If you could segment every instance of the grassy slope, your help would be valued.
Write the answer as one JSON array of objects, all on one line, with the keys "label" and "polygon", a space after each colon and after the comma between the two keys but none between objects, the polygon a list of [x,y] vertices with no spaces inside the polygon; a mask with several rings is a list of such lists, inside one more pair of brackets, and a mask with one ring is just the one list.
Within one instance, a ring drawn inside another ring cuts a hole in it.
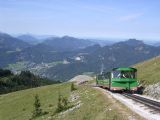
[{"label": "grassy slope", "polygon": [[[1,105],[0,114],[0,120],[7,120],[11,119],[22,120],[23,117],[23,120],[27,120],[31,117],[32,113],[31,112],[33,111],[34,95],[37,94],[40,96],[40,100],[42,105],[42,109],[46,111],[51,111],[49,107],[47,107],[51,104],[53,104],[54,107],[56,103],[57,102],[59,89],[61,89],[62,94],[67,96],[69,93],[69,84],[59,84],[55,85],[52,85],[36,88],[25,90],[20,91],[11,93],[5,95],[1,95],[0,98],[0,107]],[[54,110],[55,108],[56,107],[51,108]]]},{"label": "grassy slope", "polygon": [[[70,83],[62,83],[64,84],[59,84],[46,86],[32,89],[24,90],[7,94],[5,95],[0,95],[0,107],[1,105],[0,112],[0,120],[15,120],[13,119],[20,120],[27,120],[31,117],[33,109],[34,97],[35,94],[38,94],[40,98],[40,103],[41,101],[43,111],[45,111],[49,112],[47,115],[41,116],[37,118],[38,120],[47,119],[73,120],[77,119],[79,120],[83,120],[88,119],[86,120],[92,119],[96,120],[111,119],[124,119],[122,120],[128,119],[128,116],[124,115],[117,107],[114,107],[117,102],[115,103],[106,96],[100,91],[87,86],[79,86],[77,90],[71,93],[70,88]],[[80,98],[74,102],[81,101],[82,105],[80,106],[81,107],[70,112],[68,112],[63,115],[57,114],[53,116],[53,114],[57,106],[58,94],[59,92],[66,97],[74,93],[79,94]],[[120,108],[124,108],[128,113],[127,107],[126,109],[121,104]]]},{"label": "grassy slope", "polygon": [[139,81],[144,85],[154,84],[155,83],[160,82],[160,57],[156,57],[154,58],[153,58],[149,60],[145,61],[141,63],[139,63],[133,66],[134,67],[138,69],[138,75],[137,73]]}]

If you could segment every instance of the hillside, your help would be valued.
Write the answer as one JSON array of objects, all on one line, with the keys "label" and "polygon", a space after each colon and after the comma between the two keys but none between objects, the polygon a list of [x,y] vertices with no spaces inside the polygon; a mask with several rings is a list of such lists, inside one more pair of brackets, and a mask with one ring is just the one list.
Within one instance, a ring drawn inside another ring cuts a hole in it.
[{"label": "hillside", "polygon": [[[69,64],[58,64],[57,66],[51,67],[47,70],[45,71],[46,75],[59,80],[63,80],[66,81],[70,79],[76,75],[81,74],[84,72],[90,72],[99,73],[103,64],[105,70],[107,71],[115,67],[124,66],[129,66],[140,62],[151,58],[156,56],[160,54],[160,48],[144,44],[142,41],[141,41],[133,39],[122,42],[116,43],[110,46],[107,46],[101,47],[97,45],[91,46],[79,51],[76,53],[74,53],[72,57],[69,58],[71,59],[67,59],[69,62]],[[79,58],[78,60],[75,58]]]},{"label": "hillside", "polygon": [[155,57],[146,61],[139,63],[133,66],[138,69],[138,79],[140,82],[144,87],[145,88],[143,93],[148,96],[153,98],[156,99],[160,100],[160,78],[159,80],[160,76],[160,56],[156,56],[158,57]]},{"label": "hillside", "polygon": [[138,75],[137,73],[138,77],[138,81],[139,79],[141,83],[145,85],[149,85],[154,84],[160,82],[160,78],[159,80],[160,76],[160,57],[158,56],[159,57],[155,57],[149,60],[139,63],[133,66],[138,69]]},{"label": "hillside", "polygon": [[8,64],[15,63],[17,59],[16,58],[17,52],[20,52],[21,50],[31,46],[32,45],[30,45],[27,43],[11,36],[5,33],[0,33],[0,67],[2,67]]},{"label": "hillside", "polygon": [[8,34],[4,33],[0,33],[0,50],[3,51],[1,50],[11,51],[9,52],[14,51],[12,52],[16,51],[19,51],[30,46],[29,44],[25,42],[13,37]]},{"label": "hillside", "polygon": [[58,83],[60,82],[56,82],[46,79],[48,78],[43,78],[35,75],[29,71],[21,71],[21,73],[19,74],[13,74],[10,70],[6,70],[0,69],[0,94],[3,94],[11,92],[25,89],[30,88],[38,87],[40,86],[52,84]]},{"label": "hillside", "polygon": [[56,50],[57,51],[72,51],[84,48],[88,46],[94,45],[96,43],[94,42],[89,40],[81,39],[76,38],[68,36],[65,36],[61,37],[56,37],[50,38],[44,41],[43,44],[50,46]]},{"label": "hillside", "polygon": [[[85,120],[83,119],[90,120],[97,120],[114,119],[118,119],[129,120],[127,119],[134,117],[132,118],[140,119],[137,115],[132,112],[127,108],[109,96],[104,95],[101,91],[98,90],[85,85],[77,86],[76,85],[77,90],[71,92],[70,87],[71,89],[71,83],[62,83],[64,84],[60,84],[52,85],[36,88],[15,92],[4,95],[0,95],[0,107],[1,105],[0,114],[0,119],[3,120],[11,120],[9,119],[16,120],[26,120],[30,119],[32,115],[32,111],[34,110],[33,106],[34,102],[34,98],[35,94],[38,94],[40,100],[42,111],[45,111],[45,115],[36,118],[36,120],[54,120],[52,119],[61,120]],[[68,98],[69,104],[73,106],[67,110],[57,113],[55,113],[57,106],[59,93],[66,98]]]},{"label": "hillside", "polygon": [[24,34],[17,37],[17,38],[27,43],[34,45],[40,43],[40,41],[36,38],[28,34]]}]

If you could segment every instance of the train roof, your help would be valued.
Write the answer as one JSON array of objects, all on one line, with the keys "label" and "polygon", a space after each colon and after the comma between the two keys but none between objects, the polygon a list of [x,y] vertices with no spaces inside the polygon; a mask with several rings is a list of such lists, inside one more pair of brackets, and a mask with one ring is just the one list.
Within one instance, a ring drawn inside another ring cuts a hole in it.
[{"label": "train roof", "polygon": [[115,71],[113,70],[126,71],[137,71],[137,69],[136,68],[128,67],[117,67],[119,68],[114,68],[111,70]]}]

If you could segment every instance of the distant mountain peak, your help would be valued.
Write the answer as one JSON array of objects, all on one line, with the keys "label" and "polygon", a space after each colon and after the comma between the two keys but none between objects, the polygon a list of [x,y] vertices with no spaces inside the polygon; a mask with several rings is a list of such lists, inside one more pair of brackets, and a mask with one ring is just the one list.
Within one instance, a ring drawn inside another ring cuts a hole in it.
[{"label": "distant mountain peak", "polygon": [[133,44],[143,44],[145,43],[141,40],[134,39],[130,39],[125,42],[129,42]]},{"label": "distant mountain peak", "polygon": [[61,38],[63,39],[79,39],[77,38],[71,37],[71,36],[66,35]]},{"label": "distant mountain peak", "polygon": [[113,45],[124,45],[133,46],[136,47],[134,46],[144,45],[144,42],[142,40],[132,39],[128,39],[128,40],[116,43]]},{"label": "distant mountain peak", "polygon": [[8,34],[4,33],[0,33],[0,41],[1,51],[3,51],[3,50],[7,52],[8,51],[12,51],[16,52],[17,50],[21,50],[30,46],[29,44],[25,42],[13,37]]},{"label": "distant mountain peak", "polygon": [[17,37],[17,38],[21,40],[30,44],[33,44],[34,45],[39,43],[37,38],[36,38],[29,34],[24,34]]},{"label": "distant mountain peak", "polygon": [[3,37],[13,37],[8,34],[1,32],[0,31],[0,36]]},{"label": "distant mountain peak", "polygon": [[85,48],[86,47],[90,46],[96,43],[93,42],[85,39],[81,39],[68,36],[64,36],[62,37],[50,38],[44,41],[43,43],[49,46],[51,46],[56,49],[58,50],[56,51],[71,51]]},{"label": "distant mountain peak", "polygon": [[35,40],[36,38],[29,34],[24,34],[17,37],[18,38],[23,40],[26,39],[31,40]]}]

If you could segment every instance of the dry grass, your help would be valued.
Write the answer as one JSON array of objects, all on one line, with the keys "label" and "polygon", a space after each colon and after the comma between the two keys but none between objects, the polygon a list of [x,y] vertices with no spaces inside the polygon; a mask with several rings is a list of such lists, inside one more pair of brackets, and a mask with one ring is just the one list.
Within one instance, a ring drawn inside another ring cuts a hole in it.
[{"label": "dry grass", "polygon": [[137,64],[132,67],[134,67],[138,69],[138,73],[137,76],[138,74],[138,79],[140,82],[141,83],[144,85],[148,85],[153,84],[160,82],[160,56],[156,57],[147,61],[145,61],[141,63]]}]

